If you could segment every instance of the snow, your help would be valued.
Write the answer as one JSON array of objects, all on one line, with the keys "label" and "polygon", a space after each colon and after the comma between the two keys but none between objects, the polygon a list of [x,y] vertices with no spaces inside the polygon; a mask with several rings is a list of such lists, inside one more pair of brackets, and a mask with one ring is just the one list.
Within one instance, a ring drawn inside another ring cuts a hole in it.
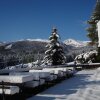
[{"label": "snow", "polygon": [[12,44],[11,44],[7,46],[6,45],[5,49],[11,49],[12,48]]},{"label": "snow", "polygon": [[10,75],[17,75],[15,76],[22,75],[31,75],[33,78],[33,80],[39,80],[39,76],[40,78],[39,73],[34,73],[36,72],[32,73],[34,72],[11,72]]},{"label": "snow", "polygon": [[86,46],[89,41],[81,41],[72,39],[68,39],[63,42],[67,45],[70,45],[76,47],[82,47]]},{"label": "snow", "polygon": [[[12,95],[18,93],[19,93],[19,87],[15,86],[4,86],[4,90],[5,94]],[[2,94],[2,89],[0,87],[0,94]]]},{"label": "snow", "polygon": [[48,70],[31,70],[28,72],[33,73],[38,76],[40,77],[38,78],[44,78],[48,81],[51,81],[57,79],[57,75],[54,75],[54,74],[53,70],[52,70],[46,69]]},{"label": "snow", "polygon": [[42,69],[45,71],[49,71],[54,74],[60,77],[61,76],[62,78],[63,73],[61,69],[55,68],[46,68]]},{"label": "snow", "polygon": [[26,40],[31,42],[32,41],[36,41],[45,42],[49,42],[49,40],[45,39],[26,39]]},{"label": "snow", "polygon": [[75,75],[75,77],[69,79],[62,82],[61,83],[54,86],[46,90],[45,91],[38,94],[32,97],[27,99],[28,100],[100,100],[100,68],[93,70],[83,70],[79,72]]},{"label": "snow", "polygon": [[45,39],[41,39],[37,38],[39,39],[21,39],[16,41],[30,41],[28,42],[36,41],[45,42],[49,42],[49,40]]},{"label": "snow", "polygon": [[41,72],[41,70],[33,70],[35,71],[31,70],[31,72],[14,72],[13,74],[13,72],[9,74],[12,75],[16,76],[20,76],[23,75],[21,76],[30,75],[30,77],[34,78],[33,79],[29,81],[28,80],[25,84],[26,87],[35,87],[41,85],[45,83],[45,80],[40,78],[43,78],[48,77],[48,73],[50,75],[49,73],[45,72]]},{"label": "snow", "polygon": [[75,59],[76,63],[92,63],[96,56],[97,56],[98,52],[95,50],[91,51],[88,52],[84,53],[83,53],[77,56],[76,57]]},{"label": "snow", "polygon": [[3,82],[16,83],[22,83],[30,81],[34,80],[33,79],[32,75],[0,75],[0,82],[2,82],[3,80]]},{"label": "snow", "polygon": [[34,73],[35,75],[39,75],[40,78],[45,78],[50,76],[50,72],[49,71],[37,70],[29,70],[30,73]]}]

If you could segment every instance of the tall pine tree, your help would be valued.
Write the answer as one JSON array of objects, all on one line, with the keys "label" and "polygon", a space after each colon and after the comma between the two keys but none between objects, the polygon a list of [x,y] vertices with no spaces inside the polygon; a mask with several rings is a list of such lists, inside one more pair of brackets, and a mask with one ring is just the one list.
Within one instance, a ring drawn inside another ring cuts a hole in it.
[{"label": "tall pine tree", "polygon": [[96,62],[100,62],[100,47],[98,47],[98,35],[97,24],[99,20],[100,22],[100,0],[97,0],[96,5],[91,17],[90,18],[89,22],[88,20],[89,28],[86,30],[88,31],[88,35],[87,35],[90,39],[91,40],[90,44],[93,45],[95,45],[96,46],[98,51],[98,55],[95,59]]},{"label": "tall pine tree", "polygon": [[48,48],[46,52],[45,53],[46,57],[45,55],[43,62],[45,65],[60,65],[65,63],[66,58],[64,54],[62,45],[61,44],[58,40],[59,39],[59,35],[57,33],[57,29],[53,28],[51,35],[49,38],[50,41],[46,47]]},{"label": "tall pine tree", "polygon": [[100,0],[97,0],[95,8],[90,18],[90,20],[88,20],[89,28],[87,29],[88,33],[87,35],[90,39],[91,40],[90,44],[92,45],[96,45],[97,47],[98,43],[98,34],[97,27],[97,23],[100,19]]}]

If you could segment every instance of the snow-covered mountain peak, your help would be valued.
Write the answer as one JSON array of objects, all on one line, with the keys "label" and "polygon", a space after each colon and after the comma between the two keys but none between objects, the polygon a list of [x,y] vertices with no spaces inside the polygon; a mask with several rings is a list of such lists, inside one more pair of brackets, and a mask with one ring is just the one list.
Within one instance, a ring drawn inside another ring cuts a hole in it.
[{"label": "snow-covered mountain peak", "polygon": [[86,46],[88,41],[81,41],[72,39],[68,39],[63,42],[67,45],[70,45],[76,47],[82,47]]},{"label": "snow-covered mountain peak", "polygon": [[46,42],[50,42],[48,40],[44,39],[25,39],[28,41],[35,41]]},{"label": "snow-covered mountain peak", "polygon": [[49,42],[49,40],[45,39],[22,39],[15,42],[22,41],[27,41],[31,42],[35,41],[40,42]]}]

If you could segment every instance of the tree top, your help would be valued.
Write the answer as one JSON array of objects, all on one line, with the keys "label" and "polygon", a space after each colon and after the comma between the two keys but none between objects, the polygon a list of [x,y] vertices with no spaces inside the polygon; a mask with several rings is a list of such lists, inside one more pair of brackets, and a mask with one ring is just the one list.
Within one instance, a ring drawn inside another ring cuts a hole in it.
[{"label": "tree top", "polygon": [[53,26],[52,33],[57,33],[57,29],[54,27]]}]

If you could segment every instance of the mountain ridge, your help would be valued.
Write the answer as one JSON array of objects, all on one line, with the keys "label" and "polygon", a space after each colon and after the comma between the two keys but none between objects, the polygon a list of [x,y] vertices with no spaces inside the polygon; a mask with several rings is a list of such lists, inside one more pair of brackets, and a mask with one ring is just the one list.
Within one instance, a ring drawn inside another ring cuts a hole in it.
[{"label": "mountain ridge", "polygon": [[[87,45],[89,41],[80,41],[80,40],[75,40],[75,39],[67,39],[65,40],[62,43],[64,43],[65,45],[73,46],[73,47],[84,47],[84,46],[87,46]],[[31,43],[31,42],[44,42],[44,43],[48,43],[50,41],[46,39],[22,39],[23,40],[13,41],[13,42],[9,42],[9,43],[8,42],[4,43],[3,42],[1,43],[2,46],[4,44],[4,45],[7,45],[7,46],[13,44],[13,43],[18,43],[18,42],[30,42]],[[3,43],[3,44],[2,43]]]}]

